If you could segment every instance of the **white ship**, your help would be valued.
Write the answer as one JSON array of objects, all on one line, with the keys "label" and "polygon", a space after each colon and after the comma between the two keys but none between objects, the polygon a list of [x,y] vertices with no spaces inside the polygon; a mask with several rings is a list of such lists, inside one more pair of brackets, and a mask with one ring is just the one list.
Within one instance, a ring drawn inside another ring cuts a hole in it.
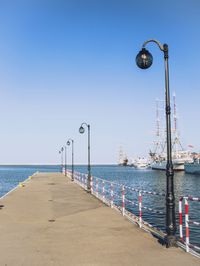
[{"label": "white ship", "polygon": [[[174,121],[174,128],[172,131],[172,157],[173,169],[176,171],[184,171],[185,166],[184,166],[186,162],[190,164],[193,160],[190,151],[184,150],[180,142],[179,135],[177,129],[177,119],[176,108],[175,95],[173,96],[174,104],[174,115],[173,113]],[[161,128],[160,123],[161,122],[160,118],[158,101],[157,99],[156,112],[156,128],[157,128],[156,132],[157,140],[155,143],[155,152],[150,152],[151,160],[152,158],[151,168],[157,170],[166,170],[167,157],[166,148],[166,133],[162,134],[161,132]]]},{"label": "white ship", "polygon": [[[172,154],[172,158],[173,168],[175,171],[184,171],[185,169],[185,164],[187,163],[191,163],[193,161],[191,157],[190,156],[190,152],[186,151],[179,151],[175,154]],[[166,170],[166,163],[167,165],[166,155],[165,157],[154,160],[151,165],[151,168],[155,170]]]},{"label": "white ship", "polygon": [[185,171],[186,173],[195,174],[200,174],[200,159],[197,159],[195,160],[191,163],[185,163]]},{"label": "white ship", "polygon": [[133,160],[132,165],[134,167],[137,169],[147,169],[149,166],[150,165],[148,160],[145,158],[138,157],[137,159]]}]

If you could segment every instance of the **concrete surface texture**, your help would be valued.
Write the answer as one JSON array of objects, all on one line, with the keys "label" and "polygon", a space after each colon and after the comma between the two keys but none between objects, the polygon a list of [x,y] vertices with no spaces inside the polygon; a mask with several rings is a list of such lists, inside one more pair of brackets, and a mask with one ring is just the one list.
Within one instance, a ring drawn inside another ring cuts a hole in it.
[{"label": "concrete surface texture", "polygon": [[121,266],[125,265],[146,266],[165,265],[169,266],[188,265],[200,265],[200,260],[186,253],[178,248],[173,248],[167,249],[163,246],[159,244],[157,240],[148,233],[138,228],[117,212],[108,207],[61,174],[59,173],[38,173],[23,186],[19,187],[0,201],[4,206],[0,211],[0,266],[66,266],[81,265],[85,266],[110,265]]}]

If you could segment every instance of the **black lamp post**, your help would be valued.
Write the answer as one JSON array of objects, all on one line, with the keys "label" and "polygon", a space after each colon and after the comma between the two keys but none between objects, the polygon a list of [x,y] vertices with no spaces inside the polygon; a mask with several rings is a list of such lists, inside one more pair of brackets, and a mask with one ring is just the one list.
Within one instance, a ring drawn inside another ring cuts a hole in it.
[{"label": "black lamp post", "polygon": [[[61,160],[61,165],[60,163],[61,171],[62,173],[62,158]],[[61,154],[61,150],[60,149],[59,154]]]},{"label": "black lamp post", "polygon": [[69,146],[71,142],[72,146],[72,179],[70,180],[74,181],[74,140],[73,139],[69,139],[67,142],[68,147]]},{"label": "black lamp post", "polygon": [[136,57],[136,63],[138,67],[142,69],[146,69],[150,67],[153,62],[153,58],[149,51],[145,49],[146,43],[153,42],[157,44],[160,49],[164,54],[165,72],[165,100],[166,122],[167,144],[167,154],[166,175],[166,230],[167,234],[165,239],[166,247],[176,246],[176,235],[175,237],[176,229],[175,207],[174,184],[174,173],[172,161],[172,155],[171,132],[171,116],[170,118],[171,110],[170,103],[169,80],[168,56],[168,44],[162,44],[156,40],[152,39],[145,41],[141,50]]},{"label": "black lamp post", "polygon": [[84,125],[88,128],[88,173],[87,186],[87,190],[90,194],[91,192],[91,172],[90,157],[90,125],[86,123],[82,123],[79,129],[79,133],[83,134],[85,132]]},{"label": "black lamp post", "polygon": [[65,152],[65,175],[66,177],[67,165],[67,149],[66,145],[64,146]]},{"label": "black lamp post", "polygon": [[63,169],[63,153],[64,149],[63,146],[59,152],[60,155],[61,153],[61,173]]}]

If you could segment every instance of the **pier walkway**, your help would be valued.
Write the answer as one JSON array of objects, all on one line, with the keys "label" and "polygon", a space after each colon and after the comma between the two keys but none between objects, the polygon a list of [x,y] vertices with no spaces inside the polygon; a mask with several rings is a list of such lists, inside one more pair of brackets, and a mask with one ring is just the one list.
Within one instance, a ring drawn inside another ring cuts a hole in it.
[{"label": "pier walkway", "polygon": [[26,182],[24,187],[20,186],[1,200],[0,204],[5,206],[0,211],[0,266],[76,266],[110,266],[108,265],[123,266],[127,265],[134,266],[159,266],[200,265],[200,260],[186,253],[178,248],[173,248],[167,249],[158,243],[157,239],[139,228],[91,195],[86,192],[76,184],[72,182],[63,175],[58,173],[38,173]]}]

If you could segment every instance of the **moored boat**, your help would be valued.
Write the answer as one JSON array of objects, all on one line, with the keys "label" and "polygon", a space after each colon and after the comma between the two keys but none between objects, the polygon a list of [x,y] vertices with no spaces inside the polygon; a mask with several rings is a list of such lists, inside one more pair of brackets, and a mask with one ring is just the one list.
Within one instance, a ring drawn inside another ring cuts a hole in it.
[{"label": "moored boat", "polygon": [[[190,156],[190,152],[184,151],[179,151],[178,153],[172,154],[172,159],[173,167],[174,171],[184,171],[185,169],[185,164],[188,163],[192,163],[193,159]],[[166,165],[167,163],[166,156],[162,158],[157,159],[159,160],[154,160],[151,165],[151,168],[155,170],[166,170]]]},{"label": "moored boat", "polygon": [[133,161],[132,166],[136,168],[137,169],[147,169],[149,166],[149,161],[145,158],[138,157],[138,158]]},{"label": "moored boat", "polygon": [[200,160],[198,160],[200,159],[196,160],[191,163],[185,163],[185,171],[186,173],[195,174],[200,174]]}]

